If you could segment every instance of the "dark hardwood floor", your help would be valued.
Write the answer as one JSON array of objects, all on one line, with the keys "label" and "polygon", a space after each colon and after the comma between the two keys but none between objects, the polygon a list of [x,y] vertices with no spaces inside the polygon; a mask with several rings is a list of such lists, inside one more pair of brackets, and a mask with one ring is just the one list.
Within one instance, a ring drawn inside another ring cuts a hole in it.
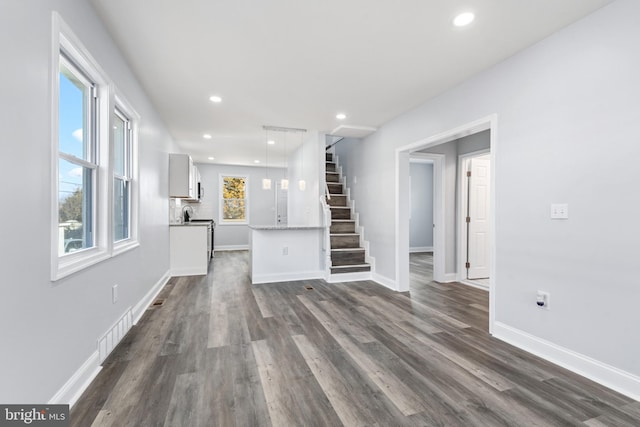
[{"label": "dark hardwood floor", "polygon": [[167,299],[164,305],[149,310],[104,363],[104,368],[71,411],[72,426],[503,426],[640,426],[639,403],[493,338],[488,335],[488,293],[458,284],[439,284],[431,281],[432,267],[430,255],[411,254],[411,293],[396,293],[369,281],[332,285],[319,281],[249,285],[247,252],[217,252],[208,276],[172,278],[159,296]]}]

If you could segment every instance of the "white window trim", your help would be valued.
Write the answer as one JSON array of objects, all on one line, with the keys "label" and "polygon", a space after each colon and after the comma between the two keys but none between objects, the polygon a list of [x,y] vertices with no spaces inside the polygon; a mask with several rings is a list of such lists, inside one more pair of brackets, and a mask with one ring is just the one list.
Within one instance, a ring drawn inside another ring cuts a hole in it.
[{"label": "white window trim", "polygon": [[[112,113],[112,121],[116,109],[122,112],[128,119],[131,127],[130,144],[131,179],[130,181],[131,187],[129,238],[119,241],[113,242],[113,196],[114,192],[113,185],[113,172],[110,181],[111,188],[110,201],[110,209],[109,234],[112,247],[112,255],[115,256],[133,249],[140,245],[139,238],[139,184],[138,175],[139,171],[138,164],[138,133],[140,116],[126,99],[115,88],[115,92]],[[112,165],[115,151],[113,141],[113,133],[111,132],[112,138],[110,141]],[[112,122],[110,122],[110,130],[112,127]]]},{"label": "white window trim", "polygon": [[[219,195],[218,199],[219,211],[219,222],[217,225],[225,226],[244,225],[248,225],[250,220],[249,216],[250,210],[250,180],[248,175],[228,174],[219,174]],[[223,213],[224,199],[224,193],[223,191],[224,183],[223,177],[241,178],[245,179],[245,221],[225,221]]]},{"label": "white window trim", "polygon": [[[51,280],[56,281],[139,246],[139,204],[138,129],[140,117],[130,104],[115,88],[99,65],[58,13],[52,12],[52,39],[50,84],[51,90],[51,241]],[[98,96],[96,162],[98,166],[96,172],[96,193],[94,205],[94,247],[59,256],[58,207],[58,178],[59,158],[64,156],[59,156],[59,113],[59,79],[60,57],[62,51],[79,68],[90,76],[91,80],[95,83]],[[132,128],[131,143],[131,153],[132,169],[130,238],[117,242],[113,242],[113,138],[112,125],[116,106],[130,118]]]}]

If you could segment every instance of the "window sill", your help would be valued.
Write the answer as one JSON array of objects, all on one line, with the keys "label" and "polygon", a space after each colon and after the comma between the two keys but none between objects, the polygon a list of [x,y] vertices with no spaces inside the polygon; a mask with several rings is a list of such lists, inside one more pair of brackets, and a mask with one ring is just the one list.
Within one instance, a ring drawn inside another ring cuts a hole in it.
[{"label": "window sill", "polygon": [[140,246],[139,241],[131,239],[120,241],[121,242],[114,243],[114,246],[112,256],[116,256],[134,249]]},{"label": "window sill", "polygon": [[56,281],[69,276],[105,260],[110,258],[110,254],[105,250],[94,248],[71,255],[67,255],[62,257],[57,257],[57,262],[53,265],[51,281]]},{"label": "window sill", "polygon": [[221,226],[235,226],[239,225],[248,226],[249,224],[249,222],[245,221],[243,222],[221,222],[218,224],[216,224],[216,226],[220,225]]}]

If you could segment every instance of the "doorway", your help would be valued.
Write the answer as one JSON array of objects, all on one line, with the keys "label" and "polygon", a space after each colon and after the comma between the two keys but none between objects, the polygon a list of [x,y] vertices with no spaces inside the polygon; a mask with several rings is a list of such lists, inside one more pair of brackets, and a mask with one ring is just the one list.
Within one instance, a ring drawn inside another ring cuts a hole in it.
[{"label": "doorway", "polygon": [[[409,233],[410,193],[402,190],[410,187],[409,162],[411,154],[484,131],[489,130],[490,144],[490,162],[492,169],[489,179],[491,188],[495,189],[495,157],[498,149],[496,133],[497,127],[497,115],[494,114],[458,127],[400,147],[395,150],[396,172],[396,218],[395,229],[396,233],[395,258],[396,272],[395,289],[402,292],[410,291],[409,250]],[[456,271],[459,258],[456,249],[456,227],[447,226],[444,209],[445,195],[444,185],[446,168],[444,160],[436,154],[430,154],[434,160],[434,222],[436,226],[434,230],[434,281],[451,282],[458,280],[460,272]],[[495,272],[489,277],[489,330],[492,334],[495,320]],[[489,226],[495,236],[495,191],[491,191],[489,197]],[[491,273],[495,271],[495,239],[489,239],[489,264]],[[457,160],[454,158],[454,170]]]}]

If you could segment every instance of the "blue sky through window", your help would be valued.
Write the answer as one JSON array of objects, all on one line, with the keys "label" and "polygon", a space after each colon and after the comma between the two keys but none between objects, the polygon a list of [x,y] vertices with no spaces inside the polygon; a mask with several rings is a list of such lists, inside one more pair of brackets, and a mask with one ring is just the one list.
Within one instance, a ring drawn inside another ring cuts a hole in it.
[{"label": "blue sky through window", "polygon": [[[85,154],[83,138],[84,105],[84,90],[88,90],[80,81],[72,82],[63,71],[59,75],[59,151],[85,159]],[[63,200],[70,195],[77,189],[82,187],[82,167],[62,160],[59,164],[59,200]]]}]

